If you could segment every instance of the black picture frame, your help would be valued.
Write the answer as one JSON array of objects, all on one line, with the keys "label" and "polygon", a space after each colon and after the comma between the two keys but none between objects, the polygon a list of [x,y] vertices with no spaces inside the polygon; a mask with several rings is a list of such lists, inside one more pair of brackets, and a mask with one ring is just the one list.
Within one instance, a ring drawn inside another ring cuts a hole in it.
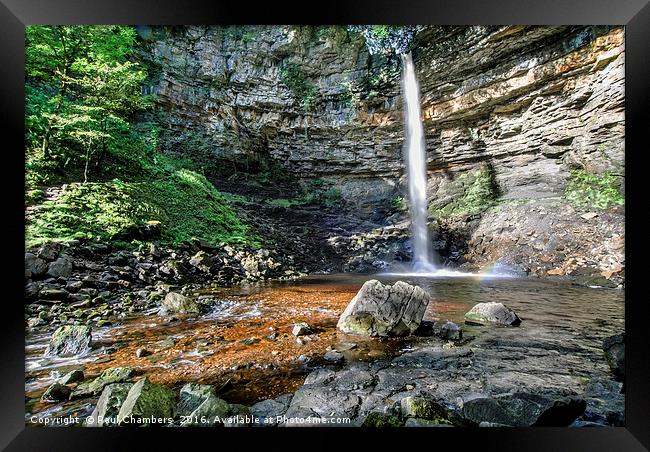
[{"label": "black picture frame", "polygon": [[[647,115],[650,87],[650,6],[646,0],[591,0],[541,1],[537,0],[451,1],[428,1],[392,2],[388,0],[345,2],[331,1],[315,4],[279,2],[256,5],[245,2],[222,1],[140,0],[136,2],[121,0],[86,1],[72,0],[0,0],[1,92],[0,110],[3,132],[3,175],[5,202],[6,245],[16,245],[6,255],[6,274],[2,336],[2,369],[0,391],[0,446],[12,450],[111,450],[127,448],[133,443],[124,436],[146,439],[148,450],[183,436],[183,441],[201,439],[224,448],[232,439],[249,447],[252,440],[285,448],[323,446],[347,448],[348,440],[354,441],[357,447],[363,447],[363,439],[351,437],[370,433],[374,440],[395,439],[412,447],[441,447],[440,438],[457,445],[504,450],[540,450],[638,451],[650,449],[650,411],[649,406],[650,356],[644,335],[646,297],[641,294],[643,249],[632,241],[643,239],[643,167],[640,163],[647,146]],[[595,428],[465,429],[403,429],[399,431],[348,429],[345,441],[340,437],[341,429],[320,429],[226,429],[229,433],[190,429],[150,429],[146,431],[129,429],[25,428],[24,374],[23,277],[19,263],[23,253],[24,225],[17,219],[24,218],[24,201],[19,191],[24,185],[24,26],[32,24],[288,24],[404,23],[461,25],[522,24],[541,25],[602,24],[626,26],[626,161],[626,207],[626,332],[626,427]],[[635,221],[635,211],[641,218]]]}]

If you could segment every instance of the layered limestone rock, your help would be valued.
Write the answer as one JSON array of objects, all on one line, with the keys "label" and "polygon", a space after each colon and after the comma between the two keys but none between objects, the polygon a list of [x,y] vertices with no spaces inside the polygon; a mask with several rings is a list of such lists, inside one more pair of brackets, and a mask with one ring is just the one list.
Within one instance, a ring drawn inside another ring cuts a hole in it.
[{"label": "layered limestone rock", "polygon": [[[590,207],[576,208],[567,202],[566,190],[575,169],[591,173],[611,172],[616,178],[616,189],[624,193],[624,31],[622,27],[591,26],[504,26],[440,27],[424,26],[416,33],[413,57],[421,93],[428,158],[428,191],[431,227],[438,232],[439,252],[452,264],[468,262],[482,269],[499,261],[522,272],[541,274],[574,275],[586,268],[586,273],[619,283],[624,277],[624,250],[611,247],[593,260],[593,248],[607,241],[623,240],[623,210],[604,210],[593,227],[580,219]],[[212,164],[223,161],[225,168],[250,169],[269,158],[288,168],[298,180],[322,179],[336,186],[351,213],[408,230],[407,218],[394,207],[406,191],[402,158],[403,131],[399,57],[370,55],[362,37],[341,27],[252,26],[248,27],[160,27],[141,29],[142,57],[151,66],[149,92],[154,94],[166,133],[160,143],[167,151],[181,153]],[[383,266],[381,257],[361,255],[346,245],[341,252],[348,267],[361,270]],[[565,250],[548,250],[548,242],[559,233],[569,233],[564,225],[579,223]],[[521,232],[523,222],[541,208],[548,214],[532,226],[539,239],[530,241]],[[489,174],[489,182],[484,188],[478,175]]]}]

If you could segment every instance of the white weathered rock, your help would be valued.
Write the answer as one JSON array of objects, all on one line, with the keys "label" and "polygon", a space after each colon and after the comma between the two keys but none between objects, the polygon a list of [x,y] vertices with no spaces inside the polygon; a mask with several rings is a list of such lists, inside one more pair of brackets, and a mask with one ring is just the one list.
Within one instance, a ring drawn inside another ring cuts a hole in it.
[{"label": "white weathered rock", "polygon": [[486,303],[479,303],[466,313],[464,317],[466,323],[483,325],[490,324],[496,324],[510,326],[516,326],[520,324],[521,320],[514,311],[501,303],[493,302],[488,302]]},{"label": "white weathered rock", "polygon": [[411,334],[416,330],[420,323],[430,299],[429,295],[422,288],[400,281],[392,285],[385,285],[376,280],[370,280],[365,283],[344,311],[337,324],[337,328],[345,333],[368,336],[399,336]]}]

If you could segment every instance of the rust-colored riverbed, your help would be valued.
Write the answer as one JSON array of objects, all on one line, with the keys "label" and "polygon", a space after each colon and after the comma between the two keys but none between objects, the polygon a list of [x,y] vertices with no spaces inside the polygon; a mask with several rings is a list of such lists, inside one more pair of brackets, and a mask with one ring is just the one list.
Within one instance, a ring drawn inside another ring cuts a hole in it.
[{"label": "rust-colored riverbed", "polygon": [[[87,356],[67,358],[45,358],[43,354],[52,331],[26,332],[26,419],[29,423],[34,416],[88,415],[96,402],[97,397],[56,404],[39,402],[40,396],[55,379],[73,369],[83,369],[87,382],[109,367],[131,366],[140,378],[145,375],[153,382],[178,387],[187,382],[215,384],[222,398],[231,403],[250,404],[294,391],[302,384],[307,373],[324,362],[323,356],[330,347],[344,350],[346,360],[377,360],[398,355],[420,338],[380,340],[346,336],[336,330],[337,319],[364,282],[373,277],[366,275],[311,276],[298,281],[233,287],[201,292],[213,295],[216,301],[210,312],[197,318],[183,318],[173,321],[154,312],[140,314],[117,325],[93,330],[94,348]],[[601,324],[593,324],[604,317],[609,319],[607,330],[615,331],[623,320],[623,291],[592,289],[536,280],[507,279],[453,278],[422,281],[413,278],[378,276],[381,281],[389,283],[399,279],[421,285],[433,295],[424,320],[450,320],[462,324],[463,314],[478,302],[501,300],[530,320],[521,331],[524,335],[531,325],[530,333],[570,331],[573,338],[577,327],[586,341],[591,332],[607,333]],[[306,322],[315,328],[315,334],[298,338],[291,333],[295,322]],[[477,328],[463,325],[465,337],[477,334]],[[147,356],[136,356],[137,349],[146,349]]]}]

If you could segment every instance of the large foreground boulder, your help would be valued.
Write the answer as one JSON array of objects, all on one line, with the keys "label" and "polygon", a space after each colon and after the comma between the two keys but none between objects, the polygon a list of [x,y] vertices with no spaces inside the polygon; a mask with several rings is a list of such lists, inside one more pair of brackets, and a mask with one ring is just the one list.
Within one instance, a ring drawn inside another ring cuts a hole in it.
[{"label": "large foreground boulder", "polygon": [[429,295],[422,288],[400,281],[392,285],[385,285],[376,280],[370,280],[365,283],[344,311],[337,324],[338,329],[345,333],[366,336],[401,336],[411,334],[418,328],[430,299]]},{"label": "large foreground boulder", "polygon": [[231,409],[230,405],[222,399],[218,398],[214,387],[210,385],[204,385],[192,383],[188,383],[181,388],[179,401],[176,412],[177,416],[186,417],[182,425],[185,426],[209,426],[221,424],[230,413]]},{"label": "large foreground boulder", "polygon": [[495,302],[487,302],[485,303],[479,303],[464,315],[465,322],[469,324],[481,325],[494,324],[508,326],[517,326],[522,322],[514,311],[501,303]]},{"label": "large foreground boulder", "polygon": [[117,416],[121,407],[126,399],[130,389],[134,385],[131,383],[114,383],[105,387],[98,401],[96,406],[91,415],[86,421],[84,425],[91,427],[113,426],[117,425]]},{"label": "large foreground boulder", "polygon": [[82,325],[67,325],[59,327],[53,334],[45,353],[46,356],[53,356],[51,355],[63,356],[76,355],[86,353],[90,348],[92,338],[90,326]]},{"label": "large foreground boulder", "polygon": [[147,379],[143,379],[134,384],[130,389],[124,402],[121,406],[117,418],[118,425],[137,425],[165,424],[170,423],[174,415],[175,401],[175,395],[173,391],[165,386],[152,383]]},{"label": "large foreground boulder", "polygon": [[539,395],[526,393],[516,393],[507,397],[499,398],[483,397],[475,398],[465,402],[457,414],[470,425],[499,426],[527,427],[534,426],[545,426],[562,427],[570,425],[575,420],[585,411],[586,405],[585,400],[572,397],[551,398]]}]

